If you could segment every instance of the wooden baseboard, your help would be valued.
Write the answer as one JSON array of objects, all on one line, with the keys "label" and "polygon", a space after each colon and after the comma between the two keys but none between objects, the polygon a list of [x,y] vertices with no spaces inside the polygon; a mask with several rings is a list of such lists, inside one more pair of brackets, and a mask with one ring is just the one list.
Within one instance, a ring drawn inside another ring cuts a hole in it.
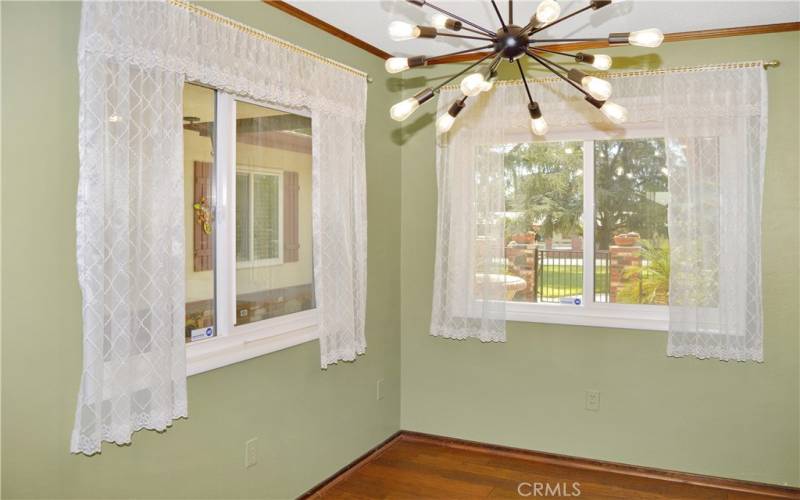
[{"label": "wooden baseboard", "polygon": [[472,441],[412,431],[400,430],[377,446],[343,468],[334,475],[315,486],[298,498],[304,499],[318,494],[322,496],[325,492],[360,468],[376,458],[385,450],[397,441],[417,441],[452,448],[488,453],[546,464],[585,470],[592,470],[628,476],[680,483],[717,489],[721,491],[768,496],[776,498],[800,499],[800,488],[789,487],[675,471],[577,457]]},{"label": "wooden baseboard", "polygon": [[306,499],[323,492],[346,478],[361,467],[365,465],[379,456],[386,449],[401,438],[404,431],[401,430],[396,432],[380,443],[345,466],[332,475],[316,485],[298,497],[298,500],[302,499]]}]

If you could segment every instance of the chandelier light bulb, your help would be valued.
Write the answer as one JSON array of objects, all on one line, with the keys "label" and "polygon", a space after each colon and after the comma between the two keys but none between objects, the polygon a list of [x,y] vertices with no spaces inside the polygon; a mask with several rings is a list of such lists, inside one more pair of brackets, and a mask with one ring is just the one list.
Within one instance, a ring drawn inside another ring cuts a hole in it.
[{"label": "chandelier light bulb", "polygon": [[460,31],[462,27],[462,22],[451,18],[446,15],[439,13],[433,15],[432,21],[432,25],[434,28],[443,30]]},{"label": "chandelier light bulb", "polygon": [[543,117],[540,117],[536,119],[531,119],[530,125],[532,131],[535,135],[540,136],[546,135],[549,130],[549,126],[546,121]]},{"label": "chandelier light bulb", "polygon": [[593,76],[584,76],[581,80],[581,84],[588,93],[597,100],[606,101],[611,96],[612,90],[611,84],[607,81]]},{"label": "chandelier light bulb", "polygon": [[664,37],[663,33],[659,30],[654,28],[652,29],[648,29],[632,32],[628,35],[628,41],[631,45],[655,48],[653,47],[658,47],[662,44]]},{"label": "chandelier light bulb", "polygon": [[467,76],[461,81],[460,88],[463,94],[470,97],[475,96],[484,90],[485,79],[482,73],[474,73]]},{"label": "chandelier light bulb", "polygon": [[[516,63],[527,91],[531,132],[537,136],[548,135],[548,125],[530,91],[527,77],[519,59],[526,55],[584,95],[585,99],[613,123],[621,124],[627,121],[629,111],[608,99],[612,96],[612,84],[599,73],[593,76],[575,67],[566,67],[550,57],[566,57],[581,65],[591,65],[595,70],[609,71],[613,64],[612,58],[607,54],[573,53],[561,52],[535,44],[539,42],[578,42],[606,40],[602,38],[574,38],[540,39],[538,33],[572,19],[576,15],[589,10],[598,10],[620,0],[586,0],[589,4],[563,16],[559,0],[537,0],[536,11],[529,13],[529,21],[522,26],[511,23],[506,24],[497,6],[493,6],[501,22],[485,28],[465,18],[448,12],[432,4],[433,0],[405,0],[411,4],[421,8],[430,7],[434,12],[429,13],[432,25],[416,25],[408,22],[394,21],[389,24],[389,34],[393,40],[432,39],[442,36],[466,39],[485,40],[491,43],[482,47],[476,46],[437,56],[429,60],[426,56],[406,57],[393,57],[384,62],[388,73],[399,73],[407,69],[434,64],[452,56],[479,56],[476,62],[446,78],[438,84],[392,106],[390,114],[394,120],[403,121],[445,86],[460,79],[459,87],[463,95],[447,112],[436,118],[437,133],[448,133],[454,125],[457,116],[468,98],[493,90],[497,72],[503,63]],[[654,28],[630,32],[612,32],[607,35],[608,46],[631,45],[645,47],[659,47],[666,36],[659,30]],[[512,4],[509,0],[509,17]],[[471,32],[462,35],[461,30]]]},{"label": "chandelier light bulb", "polygon": [[450,130],[455,121],[455,117],[449,114],[450,113],[445,113],[437,119],[437,123],[436,125],[438,133],[443,134]]},{"label": "chandelier light bulb", "polygon": [[492,90],[494,84],[497,79],[497,73],[493,71],[492,71],[488,78],[483,84],[482,92],[488,92]]},{"label": "chandelier light bulb", "polygon": [[464,109],[465,106],[466,96],[453,103],[450,107],[447,113],[444,114],[437,119],[437,133],[443,134],[449,131],[452,127],[458,114]]},{"label": "chandelier light bulb", "polygon": [[603,54],[594,55],[594,60],[591,65],[598,70],[605,71],[611,68],[612,64],[612,59],[610,56]]},{"label": "chandelier light bulb", "polygon": [[392,74],[401,72],[407,69],[427,65],[427,60],[426,56],[415,56],[410,58],[402,57],[392,57],[386,60],[385,64],[385,68],[387,72]]},{"label": "chandelier light bulb", "polygon": [[399,102],[391,107],[390,111],[390,115],[393,120],[399,121],[403,121],[409,117],[419,107],[419,103],[416,99],[412,97]]},{"label": "chandelier light bulb", "polygon": [[611,121],[616,124],[622,124],[627,121],[628,113],[626,109],[622,106],[618,104],[614,103],[610,101],[606,101],[600,108],[600,111]]},{"label": "chandelier light bulb", "polygon": [[399,102],[390,108],[390,114],[391,118],[397,121],[403,121],[409,117],[422,104],[431,99],[434,95],[433,89],[429,88],[425,88],[412,97]]},{"label": "chandelier light bulb", "polygon": [[530,125],[532,131],[535,135],[540,136],[544,135],[549,131],[549,127],[546,121],[543,117],[539,106],[537,102],[532,102],[528,104],[529,113],[531,118]]},{"label": "chandelier light bulb", "polygon": [[441,13],[438,13],[433,15],[432,22],[432,26],[438,29],[447,29],[448,20],[451,18]]},{"label": "chandelier light bulb", "polygon": [[385,68],[388,73],[395,74],[409,69],[408,58],[402,57],[391,57],[386,60],[385,64]]},{"label": "chandelier light bulb", "polygon": [[418,26],[408,23],[400,21],[394,21],[389,24],[388,32],[393,41],[403,41],[416,38],[420,36],[420,30]]},{"label": "chandelier light bulb", "polygon": [[535,24],[538,26],[542,26],[553,22],[559,17],[561,8],[555,0],[543,0],[538,6],[535,15]]}]

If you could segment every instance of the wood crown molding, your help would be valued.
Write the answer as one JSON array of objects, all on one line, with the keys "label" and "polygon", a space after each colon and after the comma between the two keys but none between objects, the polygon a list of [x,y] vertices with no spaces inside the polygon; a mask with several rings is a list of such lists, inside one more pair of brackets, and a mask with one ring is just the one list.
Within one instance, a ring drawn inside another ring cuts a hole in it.
[{"label": "wood crown molding", "polygon": [[302,10],[297,8],[282,0],[261,0],[266,4],[278,9],[313,26],[383,59],[388,59],[392,55],[320,19]]},{"label": "wood crown molding", "polygon": [[[743,36],[795,31],[800,31],[800,22],[783,23],[715,29],[671,33],[665,34],[664,42],[672,42]],[[546,45],[539,46],[545,49],[559,51],[570,51],[612,47],[608,45],[606,40],[589,42],[576,42]],[[467,62],[479,59],[487,54],[486,52],[475,53],[437,58],[432,57],[427,64],[441,64]]]},{"label": "wood crown molding", "polygon": [[399,441],[416,441],[456,449],[469,450],[545,464],[584,470],[592,470],[634,477],[673,482],[717,489],[723,492],[750,495],[758,495],[776,498],[795,499],[800,496],[800,489],[791,487],[675,471],[590,459],[484,443],[412,431],[400,430],[331,476],[301,495],[299,499],[321,498],[335,485],[375,459],[393,444]]},{"label": "wood crown molding", "polygon": [[[697,40],[795,31],[800,31],[800,21],[783,23],[703,30],[671,33],[665,34],[665,42]],[[383,59],[388,59],[391,55],[383,50],[340,29],[282,0],[261,0],[265,3],[349,43]],[[609,47],[607,42],[603,41],[595,42],[577,42],[540,46],[547,49],[560,51],[581,50]],[[429,60],[428,65],[465,62],[476,60],[485,55],[485,52],[452,56],[440,57],[432,56]]]}]

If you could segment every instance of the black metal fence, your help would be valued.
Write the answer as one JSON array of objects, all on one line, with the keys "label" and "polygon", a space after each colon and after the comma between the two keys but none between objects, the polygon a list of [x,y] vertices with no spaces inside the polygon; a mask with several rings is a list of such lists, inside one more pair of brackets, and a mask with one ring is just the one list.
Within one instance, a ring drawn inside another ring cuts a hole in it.
[{"label": "black metal fence", "polygon": [[[533,289],[533,301],[549,303],[572,302],[582,296],[583,284],[583,251],[552,250],[538,249],[534,252],[535,258],[535,267]],[[610,278],[610,264],[608,251],[595,251],[594,279],[594,302],[609,302]]]}]

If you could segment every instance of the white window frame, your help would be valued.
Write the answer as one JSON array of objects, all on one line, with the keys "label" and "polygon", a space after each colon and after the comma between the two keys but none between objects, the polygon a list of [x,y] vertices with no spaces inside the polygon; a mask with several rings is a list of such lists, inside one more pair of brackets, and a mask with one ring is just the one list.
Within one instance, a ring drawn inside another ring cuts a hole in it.
[{"label": "white window frame", "polygon": [[[571,305],[552,303],[533,303],[505,301],[505,318],[510,321],[603,327],[656,331],[668,331],[668,306],[643,305],[639,304],[615,304],[607,303],[599,304],[594,302],[594,259],[583,259],[583,292],[581,305]],[[627,125],[623,130],[599,131],[589,127],[569,131],[548,134],[546,138],[532,141],[530,136],[513,137],[509,142],[534,142],[583,141],[583,225],[584,229],[583,246],[583,255],[594,255],[594,187],[595,179],[593,142],[599,140],[627,139],[665,137],[665,130],[657,124]]]},{"label": "white window frame", "polygon": [[235,246],[236,242],[236,205],[235,192],[237,168],[236,161],[236,101],[246,102],[267,108],[310,117],[310,113],[303,110],[289,109],[271,104],[248,99],[216,90],[214,184],[214,237],[215,313],[216,337],[186,343],[187,363],[187,375],[194,375],[318,339],[318,312],[317,308],[259,321],[235,327],[236,311],[236,276],[237,266]]},{"label": "white window frame", "polygon": [[[283,264],[284,225],[283,221],[284,211],[283,203],[284,197],[283,170],[255,167],[247,165],[239,164],[236,167],[236,174],[248,174],[249,191],[251,198],[249,206],[249,238],[248,247],[250,259],[237,262],[237,269],[274,266]],[[270,259],[254,259],[255,247],[254,214],[255,198],[254,183],[256,175],[271,176],[278,177],[278,257]]]}]

